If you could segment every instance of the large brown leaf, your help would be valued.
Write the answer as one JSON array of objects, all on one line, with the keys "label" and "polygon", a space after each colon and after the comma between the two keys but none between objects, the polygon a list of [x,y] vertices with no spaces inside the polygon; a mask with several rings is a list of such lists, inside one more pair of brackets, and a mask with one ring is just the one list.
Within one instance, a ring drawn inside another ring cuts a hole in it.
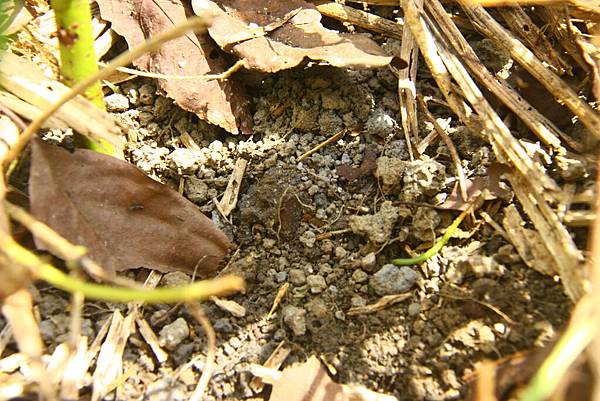
[{"label": "large brown leaf", "polygon": [[[249,104],[242,86],[233,79],[218,81],[159,79],[159,86],[181,107],[196,114],[202,119],[219,126],[234,134],[250,132],[252,121],[249,110]],[[178,0],[97,0],[102,17],[112,23],[112,29],[125,38],[130,48],[186,19],[191,12]],[[226,70],[229,66],[219,49],[207,34],[199,35],[189,33],[162,46],[160,50],[142,57],[133,63],[142,69],[167,75],[188,76],[197,76],[205,74],[217,74]]]},{"label": "large brown leaf", "polygon": [[71,153],[61,148],[36,140],[32,144],[32,162],[29,186],[32,214],[74,243],[87,247],[91,257],[109,271],[118,271],[141,267],[151,268],[164,272],[178,270],[192,273],[197,266],[197,276],[205,277],[217,269],[230,244],[226,236],[193,204],[174,191],[150,178],[131,164],[103,154],[81,149]]},{"label": "large brown leaf", "polygon": [[321,15],[314,5],[303,0],[223,0],[218,2],[207,0],[191,0],[195,12],[210,10],[216,15],[209,29],[210,35],[221,48],[232,53],[245,60],[245,67],[271,73],[297,66],[306,58],[317,61],[324,61],[334,66],[356,68],[382,67],[388,64],[391,60],[375,42],[365,36],[354,34],[346,34],[327,29],[321,25]]}]

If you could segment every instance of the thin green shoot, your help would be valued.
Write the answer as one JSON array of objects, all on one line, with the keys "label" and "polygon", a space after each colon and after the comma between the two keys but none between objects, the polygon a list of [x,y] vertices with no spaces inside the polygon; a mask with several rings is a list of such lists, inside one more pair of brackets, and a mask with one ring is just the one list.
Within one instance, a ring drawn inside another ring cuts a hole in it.
[{"label": "thin green shoot", "polygon": [[408,266],[420,264],[426,261],[440,251],[454,234],[454,233],[465,217],[471,210],[473,208],[469,207],[459,215],[447,229],[443,236],[435,243],[432,247],[422,254],[416,257],[412,258],[399,258],[392,260],[392,264],[400,266]]}]

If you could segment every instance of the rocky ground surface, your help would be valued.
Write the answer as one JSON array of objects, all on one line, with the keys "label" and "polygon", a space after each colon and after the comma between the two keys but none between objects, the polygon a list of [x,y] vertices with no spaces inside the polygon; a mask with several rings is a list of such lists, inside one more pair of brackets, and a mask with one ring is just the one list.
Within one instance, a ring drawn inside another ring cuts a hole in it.
[{"label": "rocky ground surface", "polygon": [[[202,122],[159,94],[152,80],[140,78],[120,85],[120,91],[107,96],[108,109],[137,133],[129,145],[129,159],[150,176],[178,189],[217,223],[236,245],[225,271],[242,274],[248,281],[247,292],[230,298],[246,308],[246,316],[235,316],[210,302],[203,306],[216,331],[218,343],[215,370],[205,400],[243,400],[267,397],[251,389],[250,363],[262,364],[281,341],[292,351],[284,366],[316,354],[338,382],[363,384],[371,389],[392,394],[400,400],[445,400],[461,398],[466,377],[480,360],[497,358],[546,343],[564,324],[570,305],[559,283],[528,268],[502,234],[484,221],[463,223],[460,233],[437,255],[420,266],[397,267],[389,263],[395,258],[412,256],[426,250],[459,213],[439,208],[451,196],[456,184],[456,172],[447,147],[440,141],[433,142],[419,160],[410,160],[398,117],[397,78],[388,70],[345,71],[322,66],[306,66],[300,69],[262,77],[247,77],[254,102],[254,134],[250,137],[228,135]],[[173,372],[197,355],[200,368],[208,347],[204,332],[185,306],[145,306],[143,312],[169,354],[169,360],[160,365],[138,333],[131,336],[123,360],[128,377],[118,392],[128,399],[185,400],[194,388],[200,373],[197,369],[186,370],[173,381]],[[485,177],[495,160],[489,143],[461,127],[443,105],[432,103],[431,110],[453,140],[468,178]],[[51,349],[69,336],[68,298],[58,290],[40,286],[37,293],[43,337]],[[213,199],[220,199],[238,157],[248,160],[236,208],[227,222],[216,209]],[[84,307],[83,334],[92,338],[115,306],[90,302]],[[358,315],[348,315],[349,308],[373,304],[384,295],[410,292],[408,299],[381,311]],[[497,223],[502,221],[504,207],[514,201],[508,189],[503,196],[482,206]],[[426,69],[419,71],[419,92],[441,101]],[[348,132],[339,139],[300,161],[299,157],[344,128]],[[184,273],[170,273],[163,276],[161,285],[175,285],[191,280]],[[287,283],[290,287],[276,311],[269,316],[277,291]],[[398,52],[398,42],[389,40],[384,46],[391,54]],[[421,121],[421,139],[433,130],[431,125]]]}]

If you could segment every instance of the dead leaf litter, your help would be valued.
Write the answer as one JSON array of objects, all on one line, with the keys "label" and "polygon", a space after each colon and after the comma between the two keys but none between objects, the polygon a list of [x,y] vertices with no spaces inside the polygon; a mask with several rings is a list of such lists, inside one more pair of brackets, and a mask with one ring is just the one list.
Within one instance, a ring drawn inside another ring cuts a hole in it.
[{"label": "dead leaf litter", "polygon": [[[202,90],[182,80],[180,89],[144,77],[123,83],[109,96],[108,109],[136,135],[128,144],[128,159],[152,179],[178,189],[227,235],[237,252],[232,252],[224,272],[243,275],[249,284],[246,293],[203,305],[218,337],[213,372],[205,396],[206,400],[268,399],[269,395],[251,373],[285,342],[285,366],[310,360],[316,373],[342,393],[341,383],[354,384],[404,400],[451,400],[464,395],[464,378],[473,373],[476,361],[499,358],[544,343],[563,326],[571,304],[560,285],[533,261],[545,249],[530,246],[540,240],[516,209],[506,207],[515,197],[500,175],[492,147],[485,138],[471,134],[443,107],[429,107],[455,145],[465,173],[469,200],[483,193],[485,218],[477,214],[463,227],[466,232],[481,223],[471,236],[456,237],[438,254],[420,266],[398,268],[390,263],[393,258],[412,257],[432,246],[468,202],[460,197],[455,163],[445,142],[430,140],[423,155],[411,161],[399,119],[397,77],[387,68],[353,70],[309,63],[285,72],[280,64],[297,64],[295,54],[280,53],[286,57],[256,69],[280,72],[256,76],[244,71],[247,100],[240,100],[245,110],[234,110],[229,102],[224,115],[212,118],[212,110],[222,110],[223,93],[202,98],[207,85],[223,88],[219,81],[202,82]],[[115,384],[122,399],[186,399],[192,394],[201,375],[208,348],[207,337],[188,306],[146,305],[139,312],[157,336],[157,344],[169,351],[167,361],[159,360],[139,332],[132,332],[124,345],[122,365],[114,365],[110,376],[94,375],[85,379],[97,399]],[[321,29],[311,7],[298,0],[301,10],[294,14],[296,2],[287,2],[273,17],[289,17],[291,25],[264,33],[252,30],[236,40],[220,43],[222,25],[208,32],[222,49],[259,66],[260,48],[274,46],[303,20],[303,29]],[[69,338],[68,296],[43,284],[34,291],[34,300],[39,306],[40,332],[50,352]],[[592,172],[587,164],[563,154],[561,163],[553,154],[544,162],[546,169],[558,183],[573,182],[585,188]],[[110,319],[117,323],[126,307],[87,302],[82,313],[81,334],[93,340]],[[418,70],[417,91],[442,100],[424,65]],[[199,225],[175,241],[192,241],[179,257],[197,260]],[[370,53],[369,57],[389,58],[402,52],[399,40],[377,38],[386,54]],[[193,264],[184,271],[164,274],[161,285],[189,282],[194,271]],[[127,215],[146,214],[147,202],[126,199],[119,206]],[[191,75],[220,72],[206,66],[192,71],[170,70],[168,65],[161,73]],[[131,44],[142,39],[144,21],[131,32],[121,32]],[[156,206],[168,214],[180,209],[179,202],[168,198]],[[96,183],[103,192],[112,186],[89,173],[76,182]],[[131,263],[168,271],[174,270],[162,262],[137,260]],[[184,104],[175,93],[184,88],[192,93],[194,105]],[[99,6],[119,33],[119,15],[109,16],[105,0]],[[319,55],[324,49],[309,49],[302,57],[333,62]],[[422,138],[435,131],[433,124],[422,121],[419,126]],[[252,136],[231,136],[207,121],[235,134],[252,125]],[[156,67],[170,60],[170,53],[155,55]],[[194,367],[171,379],[179,367],[191,362]],[[292,388],[276,386],[274,400]],[[225,238],[216,239],[218,254],[224,253]],[[56,202],[47,205],[49,215],[61,209]],[[312,151],[344,129],[347,133]],[[243,124],[235,119],[245,112],[250,120]],[[231,1],[223,7],[234,10],[241,2]],[[575,232],[575,240],[580,246],[586,237]],[[180,40],[201,43],[201,36]],[[239,11],[237,23],[249,16]],[[136,7],[147,1],[128,1]],[[141,227],[135,235],[147,236]]]}]

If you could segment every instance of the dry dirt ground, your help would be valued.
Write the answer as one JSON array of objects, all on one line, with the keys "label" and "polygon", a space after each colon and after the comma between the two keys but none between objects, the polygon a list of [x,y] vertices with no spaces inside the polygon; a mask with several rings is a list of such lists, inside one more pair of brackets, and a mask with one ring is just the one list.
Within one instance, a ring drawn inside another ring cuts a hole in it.
[{"label": "dry dirt ground", "polygon": [[[106,97],[110,110],[138,133],[138,141],[130,144],[129,159],[151,176],[177,189],[183,179],[183,193],[228,234],[235,246],[225,270],[243,275],[248,280],[247,292],[230,298],[246,308],[246,316],[236,317],[209,302],[204,306],[218,337],[216,364],[206,400],[239,400],[268,398],[268,388],[256,394],[250,386],[249,364],[262,363],[282,340],[291,352],[283,366],[318,355],[338,382],[359,384],[394,395],[400,400],[446,400],[463,398],[465,378],[481,359],[495,359],[545,343],[563,326],[571,304],[557,282],[528,268],[500,232],[480,218],[463,223],[459,234],[440,253],[422,265],[399,268],[387,266],[394,258],[412,256],[427,249],[459,213],[441,208],[456,186],[456,171],[443,141],[432,142],[421,159],[411,163],[398,118],[397,80],[389,70],[348,71],[308,64],[299,69],[268,76],[246,76],[253,99],[255,131],[252,137],[229,136],[179,109],[158,93],[152,80],[142,78],[121,85],[120,92]],[[169,360],[160,365],[138,333],[130,337],[123,360],[128,377],[116,393],[118,399],[185,400],[194,388],[201,372],[194,367],[172,381],[174,371],[198,354],[200,369],[207,350],[206,335],[185,306],[158,305],[144,307],[143,313],[169,352]],[[495,157],[488,143],[460,126],[444,106],[425,68],[419,71],[419,91],[433,99],[429,107],[452,138],[469,178],[486,177]],[[44,338],[50,349],[67,338],[69,298],[61,291],[39,285],[36,293]],[[227,222],[217,211],[212,198],[220,199],[237,158],[248,159],[237,206]],[[89,301],[84,308],[83,334],[93,338],[113,309],[126,307]],[[358,315],[347,314],[350,308],[374,303],[384,295],[409,291],[409,298],[381,311]],[[505,207],[514,202],[508,189],[499,198],[486,202],[482,208],[501,225]],[[344,136],[299,162],[297,158],[343,128],[349,129]],[[165,274],[160,285],[173,285],[191,280],[183,272]],[[585,165],[564,179],[584,186],[587,173]],[[277,292],[286,283],[290,287],[273,315],[268,316]],[[188,133],[201,150],[188,149],[181,141],[181,134]],[[391,53],[398,52],[399,42],[390,40],[383,45]],[[431,125],[420,121],[421,138],[432,131]],[[526,133],[518,135],[534,142]]]}]

